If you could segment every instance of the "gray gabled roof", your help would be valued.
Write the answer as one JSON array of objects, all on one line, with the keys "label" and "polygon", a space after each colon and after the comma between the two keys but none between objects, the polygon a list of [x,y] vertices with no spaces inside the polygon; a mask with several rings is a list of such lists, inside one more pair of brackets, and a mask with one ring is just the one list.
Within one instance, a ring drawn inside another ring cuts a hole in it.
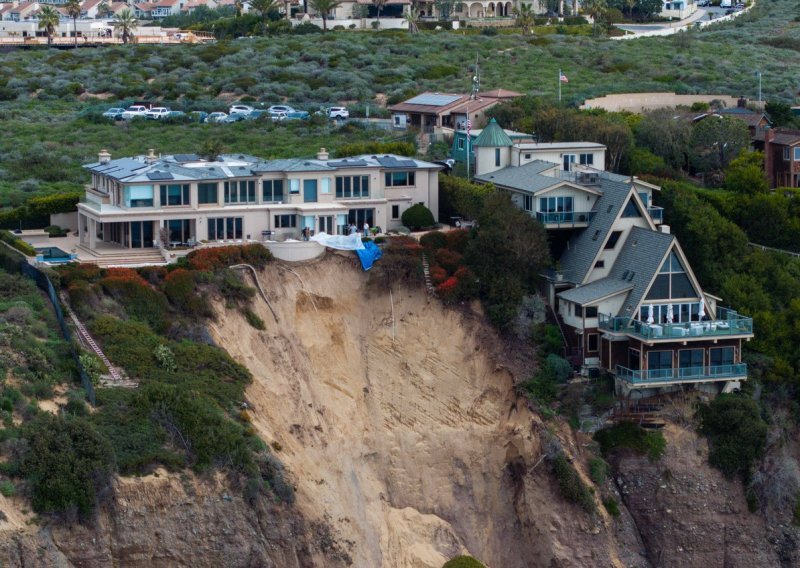
[{"label": "gray gabled roof", "polygon": [[637,227],[633,227],[625,242],[623,247],[606,280],[613,280],[634,286],[633,287],[617,316],[631,317],[636,307],[644,297],[647,292],[649,284],[660,269],[664,258],[675,240],[674,235]]},{"label": "gray gabled roof", "polygon": [[474,176],[475,180],[485,183],[491,183],[501,187],[534,193],[561,183],[564,181],[556,177],[540,174],[557,166],[557,164],[540,160],[535,160],[527,164],[520,166],[509,166],[493,172]]},{"label": "gray gabled roof", "polygon": [[561,298],[580,305],[584,305],[633,289],[633,284],[617,278],[606,277],[582,286],[575,287],[560,293],[557,295]]},{"label": "gray gabled roof", "polygon": [[602,194],[597,200],[593,209],[595,214],[589,226],[569,242],[567,250],[563,254],[560,260],[562,270],[568,280],[577,283],[582,283],[592,267],[595,260],[621,210],[627,204],[628,196],[632,189],[630,185],[614,181],[601,177],[599,181]]}]

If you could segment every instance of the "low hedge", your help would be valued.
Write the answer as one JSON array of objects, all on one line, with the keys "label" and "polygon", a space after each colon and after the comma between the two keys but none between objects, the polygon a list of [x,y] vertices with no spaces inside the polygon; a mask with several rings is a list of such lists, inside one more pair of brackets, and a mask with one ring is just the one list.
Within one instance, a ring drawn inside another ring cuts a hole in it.
[{"label": "low hedge", "polygon": [[7,230],[0,230],[0,240],[6,243],[27,256],[36,256],[37,252],[31,245],[15,236]]}]

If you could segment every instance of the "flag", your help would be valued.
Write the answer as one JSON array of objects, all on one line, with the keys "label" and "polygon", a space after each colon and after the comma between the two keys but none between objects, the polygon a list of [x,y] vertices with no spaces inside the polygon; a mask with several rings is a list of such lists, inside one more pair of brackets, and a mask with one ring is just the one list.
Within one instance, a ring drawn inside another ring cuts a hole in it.
[{"label": "flag", "polygon": [[469,140],[471,127],[471,122],[469,118],[467,118],[466,125],[466,129],[467,137]]},{"label": "flag", "polygon": [[566,75],[562,73],[559,69],[559,81],[561,82],[568,83],[569,81]]}]

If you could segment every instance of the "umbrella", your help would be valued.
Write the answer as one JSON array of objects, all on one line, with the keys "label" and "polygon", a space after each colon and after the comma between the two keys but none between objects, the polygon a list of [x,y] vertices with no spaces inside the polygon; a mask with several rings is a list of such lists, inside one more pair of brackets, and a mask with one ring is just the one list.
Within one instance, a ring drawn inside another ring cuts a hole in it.
[{"label": "umbrella", "polygon": [[654,307],[651,303],[648,308],[648,314],[647,323],[649,324],[653,324],[655,323],[654,316]]},{"label": "umbrella", "polygon": [[666,318],[667,318],[667,323],[673,323],[674,317],[673,310],[673,306],[670,304],[668,307]]},{"label": "umbrella", "polygon": [[700,300],[700,304],[698,316],[699,320],[703,320],[706,316],[705,307],[705,301],[703,296]]}]

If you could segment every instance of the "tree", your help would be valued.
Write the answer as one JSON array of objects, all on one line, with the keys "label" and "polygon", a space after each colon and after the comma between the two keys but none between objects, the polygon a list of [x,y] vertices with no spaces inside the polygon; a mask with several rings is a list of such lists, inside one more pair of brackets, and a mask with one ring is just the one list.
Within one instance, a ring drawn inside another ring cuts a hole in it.
[{"label": "tree", "polygon": [[342,0],[310,0],[311,6],[314,10],[323,20],[323,31],[327,31],[327,20],[333,10],[342,4]]},{"label": "tree", "polygon": [[764,156],[762,152],[755,152],[743,151],[736,159],[732,160],[726,171],[725,178],[725,185],[728,190],[747,195],[751,195],[761,193],[765,193],[769,190],[769,185],[765,174],[763,170]]},{"label": "tree", "polygon": [[522,30],[523,35],[527,35],[532,32],[535,22],[535,16],[531,4],[524,3],[519,5],[513,9],[513,13],[516,19],[516,24],[523,29]]},{"label": "tree", "polygon": [[633,10],[637,3],[637,0],[625,0],[625,4],[628,8],[629,12],[629,18],[633,19]]},{"label": "tree", "polygon": [[434,0],[434,5],[438,14],[439,18],[443,20],[450,20],[453,12],[456,6],[456,0]]},{"label": "tree", "polygon": [[403,225],[411,229],[418,229],[434,225],[435,221],[432,213],[428,208],[421,204],[416,204],[402,212],[401,219]]},{"label": "tree", "polygon": [[47,36],[48,45],[52,45],[52,38],[60,21],[60,13],[50,6],[44,6],[40,11],[38,17],[38,28],[44,30]]},{"label": "tree", "polygon": [[418,10],[412,5],[409,10],[404,14],[404,18],[408,24],[409,31],[412,35],[419,31],[418,24],[419,18],[420,16]]},{"label": "tree", "polygon": [[664,5],[663,0],[638,0],[636,7],[642,19],[647,19],[652,18],[652,16],[659,13],[662,9]]},{"label": "tree", "polygon": [[608,4],[607,0],[583,0],[582,7],[583,11],[591,16],[593,20],[593,33],[596,35],[600,35],[604,17],[608,9]]},{"label": "tree", "polygon": [[77,48],[77,20],[81,15],[82,12],[80,0],[68,0],[65,6],[66,11],[69,17],[73,19],[73,26],[74,44]]},{"label": "tree", "polygon": [[[269,18],[269,13],[277,9],[277,4],[276,0],[250,0],[250,7],[259,14],[262,24],[262,34],[266,36],[267,22]],[[325,23],[325,19],[323,15],[323,24]]]},{"label": "tree", "polygon": [[111,12],[112,12],[111,8],[109,4],[106,0],[103,0],[98,7],[98,14],[102,17],[108,17]]},{"label": "tree", "polygon": [[693,129],[691,136],[692,162],[700,171],[707,172],[726,169],[728,165],[741,151],[749,146],[750,140],[748,128],[744,121],[728,116],[711,115],[700,121]]},{"label": "tree", "polygon": [[132,10],[128,9],[124,9],[117,14],[112,22],[112,26],[116,31],[121,32],[123,43],[127,45],[133,36],[133,32],[138,28],[138,21]]},{"label": "tree", "polygon": [[202,144],[200,150],[200,155],[209,161],[215,161],[224,151],[224,146],[218,139],[206,138]]},{"label": "tree", "polygon": [[234,5],[236,12],[236,16],[237,18],[242,16],[242,12],[244,7],[244,1],[242,0],[234,0]]},{"label": "tree", "polygon": [[637,144],[646,148],[664,160],[669,166],[678,170],[685,169],[686,165],[690,139],[692,132],[690,122],[677,115],[673,109],[659,109],[646,113],[635,129],[635,136]]},{"label": "tree", "polygon": [[388,0],[372,0],[372,4],[376,7],[377,11],[377,19],[380,19],[380,15],[383,8],[386,4]]}]

